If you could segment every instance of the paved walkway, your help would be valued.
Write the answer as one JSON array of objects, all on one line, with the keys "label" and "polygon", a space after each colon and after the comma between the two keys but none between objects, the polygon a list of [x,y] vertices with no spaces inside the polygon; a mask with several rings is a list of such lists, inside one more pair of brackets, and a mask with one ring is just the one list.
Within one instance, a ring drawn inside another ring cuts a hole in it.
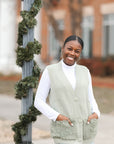
[{"label": "paved walkway", "polygon": [[[113,115],[101,114],[101,117],[99,123],[99,127],[97,136],[95,142],[95,144],[114,144],[114,117]],[[15,98],[3,95],[0,95],[0,119],[5,120],[10,120],[17,121],[18,116],[20,113],[21,107],[21,103],[20,101],[15,99]],[[33,127],[35,127],[45,131],[49,131],[50,120],[48,120],[45,116],[41,115],[43,116],[39,116],[37,121],[33,124]],[[34,144],[53,144],[53,140],[49,137],[50,138],[41,139],[36,140],[38,141],[33,141]],[[7,143],[4,144],[7,144],[15,144],[11,142]],[[3,144],[4,143],[0,143],[1,144]]]},{"label": "paved walkway", "polygon": [[[114,116],[102,115],[100,121],[99,126],[99,130],[97,136],[95,140],[95,144],[114,144]],[[36,141],[33,141],[33,144],[54,144],[53,140],[50,138],[46,138],[48,139],[40,139]],[[15,144],[11,142],[7,143],[4,144],[7,144]],[[0,143],[1,144],[2,144],[4,143]]]}]

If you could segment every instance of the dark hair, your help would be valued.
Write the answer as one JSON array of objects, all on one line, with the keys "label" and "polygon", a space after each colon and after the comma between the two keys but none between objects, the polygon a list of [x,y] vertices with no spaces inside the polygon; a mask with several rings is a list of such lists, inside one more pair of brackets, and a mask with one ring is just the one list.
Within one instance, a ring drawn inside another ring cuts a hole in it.
[{"label": "dark hair", "polygon": [[73,40],[77,40],[80,44],[83,50],[84,44],[84,43],[82,39],[78,36],[74,35],[72,35],[70,36],[65,39],[63,47],[64,47],[66,43]]}]

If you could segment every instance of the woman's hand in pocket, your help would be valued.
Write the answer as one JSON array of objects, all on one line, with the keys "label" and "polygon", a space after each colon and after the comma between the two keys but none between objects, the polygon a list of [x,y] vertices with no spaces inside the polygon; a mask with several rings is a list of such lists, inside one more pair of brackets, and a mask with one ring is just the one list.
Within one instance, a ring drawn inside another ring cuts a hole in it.
[{"label": "woman's hand in pocket", "polygon": [[68,123],[72,126],[74,125],[72,124],[70,119],[67,117],[63,115],[59,114],[56,120],[57,121],[64,121],[64,120],[68,121]]},{"label": "woman's hand in pocket", "polygon": [[93,114],[88,117],[88,122],[87,120],[88,124],[91,120],[92,119],[98,119],[98,115],[94,112]]}]

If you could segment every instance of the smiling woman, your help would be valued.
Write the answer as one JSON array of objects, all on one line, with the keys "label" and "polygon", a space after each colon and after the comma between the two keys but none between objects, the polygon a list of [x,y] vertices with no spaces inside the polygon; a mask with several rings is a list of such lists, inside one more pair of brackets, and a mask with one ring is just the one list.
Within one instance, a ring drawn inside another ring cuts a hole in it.
[{"label": "smiling woman", "polygon": [[74,34],[72,37],[68,37],[64,43],[64,45],[62,49],[62,54],[64,63],[70,66],[74,64],[79,58],[82,50],[83,48],[83,42],[80,38],[75,36]]},{"label": "smiling woman", "polygon": [[[80,37],[79,37],[75,35],[70,35],[65,41],[62,50],[62,59],[59,63],[50,65],[46,67],[42,75],[38,88],[36,95],[34,104],[36,108],[42,112],[47,117],[52,120],[51,127],[51,136],[53,137],[55,144],[92,144],[94,140],[95,136],[97,132],[97,128],[98,118],[100,117],[100,113],[96,102],[94,98],[92,87],[90,72],[89,71],[85,66],[79,65],[77,63],[83,48],[83,42]],[[48,94],[49,96],[49,106],[46,102],[46,101]]]}]

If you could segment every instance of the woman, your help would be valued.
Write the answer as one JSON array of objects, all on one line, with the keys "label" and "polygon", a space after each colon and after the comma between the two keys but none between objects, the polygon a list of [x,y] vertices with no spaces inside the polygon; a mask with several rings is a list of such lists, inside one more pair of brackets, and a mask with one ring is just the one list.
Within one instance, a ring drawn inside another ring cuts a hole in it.
[{"label": "woman", "polygon": [[[94,98],[92,88],[91,77],[88,69],[84,66],[83,66],[76,64],[81,54],[83,47],[83,42],[81,38],[75,35],[70,35],[65,41],[62,50],[62,60],[58,63],[47,66],[42,75],[37,92],[34,103],[35,107],[39,110],[46,116],[50,119],[52,120],[51,127],[51,134],[54,140],[55,144],[93,144],[93,141],[97,131],[97,120],[100,116],[100,113],[98,107]],[[49,94],[49,100],[50,106],[46,103],[46,99]]]}]

